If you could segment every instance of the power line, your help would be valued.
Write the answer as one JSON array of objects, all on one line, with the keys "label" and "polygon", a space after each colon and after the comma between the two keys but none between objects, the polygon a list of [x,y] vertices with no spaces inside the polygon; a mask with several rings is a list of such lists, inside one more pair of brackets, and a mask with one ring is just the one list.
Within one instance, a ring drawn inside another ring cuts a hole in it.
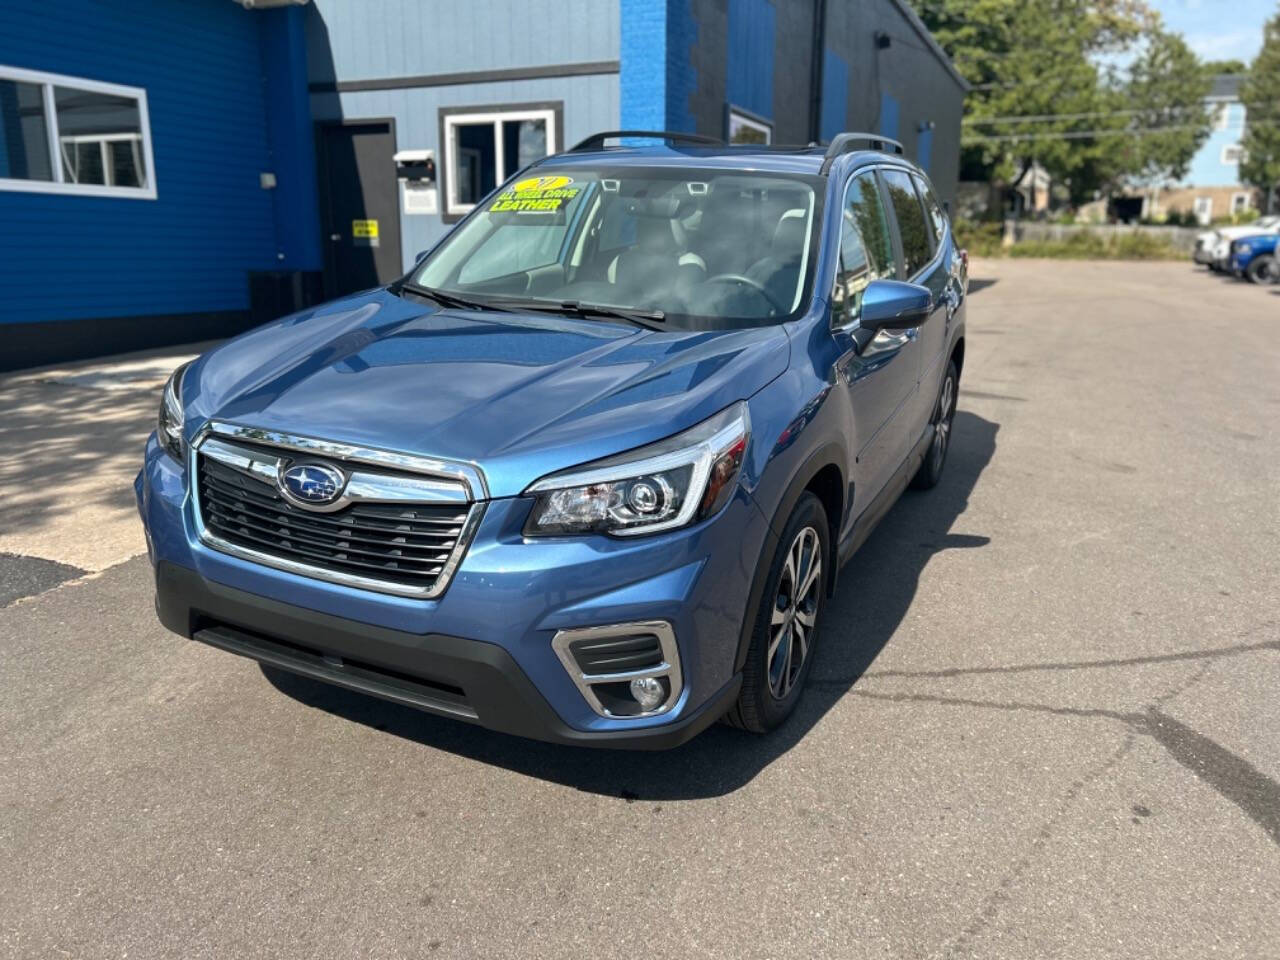
[{"label": "power line", "polygon": [[[984,118],[970,117],[962,120],[962,125],[983,125],[999,123],[1024,123],[1062,121],[1069,120],[1103,118],[1113,116],[1132,116],[1153,112],[1149,107],[1117,110],[1054,114],[1020,115],[1012,115]],[[1233,102],[1229,105],[1237,105],[1249,109],[1258,109],[1269,104],[1262,103],[1246,104]],[[1196,110],[1194,106],[1172,107],[1171,112],[1184,112]],[[1206,112],[1212,112],[1212,108],[1207,108]]]},{"label": "power line", "polygon": [[[1181,131],[1202,130],[1203,125],[1173,125],[1145,128],[1106,129],[1082,131],[1053,132],[1038,134],[1030,134],[1024,133],[967,137],[962,137],[961,145],[972,145],[985,142],[1055,140],[1069,140],[1111,136],[1142,136]],[[1227,128],[1230,133],[1243,133],[1247,127]],[[1263,126],[1270,127],[1276,124],[1264,123],[1248,124],[1253,127]]]}]

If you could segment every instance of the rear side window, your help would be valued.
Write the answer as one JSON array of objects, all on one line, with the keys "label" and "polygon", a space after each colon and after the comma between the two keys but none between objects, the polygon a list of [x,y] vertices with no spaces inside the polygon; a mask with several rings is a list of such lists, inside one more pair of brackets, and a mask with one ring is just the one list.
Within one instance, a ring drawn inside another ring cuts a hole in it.
[{"label": "rear side window", "polygon": [[935,248],[941,245],[945,232],[945,215],[927,182],[923,178],[912,175],[918,191],[924,202],[925,208],[933,228],[936,241]]},{"label": "rear side window", "polygon": [[896,277],[896,267],[886,213],[874,173],[868,172],[855,177],[848,185],[841,211],[841,237],[838,268],[832,299],[834,325],[840,326],[856,318],[859,310],[862,292],[872,280]]},{"label": "rear side window", "polygon": [[896,170],[884,170],[882,173],[896,217],[900,233],[905,270],[905,275],[909,278],[915,275],[932,257],[931,237],[934,230],[926,223],[923,207],[907,172]]}]

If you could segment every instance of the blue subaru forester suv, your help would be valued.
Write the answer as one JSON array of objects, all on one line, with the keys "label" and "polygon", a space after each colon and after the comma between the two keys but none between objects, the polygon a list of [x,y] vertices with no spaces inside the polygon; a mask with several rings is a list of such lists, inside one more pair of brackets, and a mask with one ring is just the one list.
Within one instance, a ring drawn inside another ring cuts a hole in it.
[{"label": "blue subaru forester suv", "polygon": [[173,374],[135,487],[154,567],[158,617],[170,630],[266,664],[498,730],[563,743],[649,748],[677,746],[719,718],[756,732],[775,728],[795,707],[813,663],[821,610],[840,568],[907,486],[932,487],[942,475],[964,358],[967,264],[927,178],[890,139],[843,133],[827,147],[728,146],[685,134],[609,132],[522,170],[488,196],[402,280],[272,322],[226,343]]}]

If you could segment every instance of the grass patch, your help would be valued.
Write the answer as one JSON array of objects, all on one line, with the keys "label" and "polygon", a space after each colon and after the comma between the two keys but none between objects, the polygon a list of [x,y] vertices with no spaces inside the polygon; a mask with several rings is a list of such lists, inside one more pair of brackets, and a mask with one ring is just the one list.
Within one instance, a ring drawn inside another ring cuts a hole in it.
[{"label": "grass patch", "polygon": [[1082,230],[1058,240],[1025,240],[1007,248],[1001,245],[1003,227],[1001,223],[961,221],[955,227],[957,243],[975,257],[1129,260],[1184,260],[1188,255],[1163,237],[1146,233],[1111,235]]}]

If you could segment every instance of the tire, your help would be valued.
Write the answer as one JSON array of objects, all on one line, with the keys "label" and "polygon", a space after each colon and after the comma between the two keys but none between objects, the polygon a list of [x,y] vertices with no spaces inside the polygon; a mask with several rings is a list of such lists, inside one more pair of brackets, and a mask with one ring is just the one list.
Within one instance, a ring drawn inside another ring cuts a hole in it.
[{"label": "tire", "polygon": [[924,460],[910,484],[913,489],[924,490],[933,488],[940,481],[946,461],[958,399],[958,383],[959,375],[954,361],[949,361],[930,422],[934,428],[933,438]]},{"label": "tire", "polygon": [[1276,283],[1280,276],[1280,266],[1274,256],[1264,255],[1253,258],[1245,273],[1249,281],[1256,284]]},{"label": "tire", "polygon": [[[793,509],[772,560],[768,579],[757,610],[752,613],[755,623],[743,671],[743,684],[737,701],[724,719],[731,725],[760,734],[782,725],[798,704],[813,663],[819,618],[825,598],[831,563],[828,518],[819,499],[806,491]],[[794,601],[797,585],[803,589],[798,606]],[[791,661],[797,654],[801,658],[798,666]]]}]

